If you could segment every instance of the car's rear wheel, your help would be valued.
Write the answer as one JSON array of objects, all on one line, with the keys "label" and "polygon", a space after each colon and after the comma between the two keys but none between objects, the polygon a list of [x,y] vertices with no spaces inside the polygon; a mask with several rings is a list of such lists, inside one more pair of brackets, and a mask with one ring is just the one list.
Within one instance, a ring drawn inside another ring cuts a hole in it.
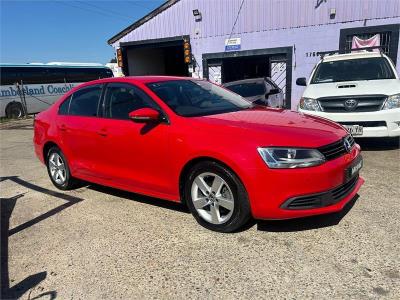
[{"label": "car's rear wheel", "polygon": [[220,232],[234,232],[244,225],[250,219],[250,208],[247,193],[243,185],[237,176],[228,168],[216,162],[210,161],[205,161],[194,166],[191,171],[185,186],[185,200],[191,212],[199,224],[208,229]]},{"label": "car's rear wheel", "polygon": [[70,170],[65,157],[61,150],[57,147],[53,147],[48,150],[47,156],[47,161],[46,159],[48,173],[51,180],[54,185],[59,189],[63,190],[67,190],[75,188],[79,186],[79,181],[71,176]]}]

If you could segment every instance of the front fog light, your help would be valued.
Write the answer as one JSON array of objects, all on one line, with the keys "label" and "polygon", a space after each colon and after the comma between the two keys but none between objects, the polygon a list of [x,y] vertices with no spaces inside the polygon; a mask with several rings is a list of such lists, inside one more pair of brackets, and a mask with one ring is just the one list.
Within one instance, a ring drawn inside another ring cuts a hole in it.
[{"label": "front fog light", "polygon": [[325,162],[325,158],[318,150],[314,149],[283,148],[258,148],[258,151],[261,156],[266,164],[271,168],[299,168],[315,166],[319,165]]}]

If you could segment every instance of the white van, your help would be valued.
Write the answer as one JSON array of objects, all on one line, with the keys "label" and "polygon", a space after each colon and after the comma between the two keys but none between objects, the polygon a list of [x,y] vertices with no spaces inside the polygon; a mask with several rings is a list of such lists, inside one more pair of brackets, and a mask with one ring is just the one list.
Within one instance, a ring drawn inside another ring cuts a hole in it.
[{"label": "white van", "polygon": [[17,118],[21,117],[26,114],[30,114],[37,113],[46,109],[63,95],[79,83],[113,76],[112,70],[100,64],[66,63],[59,63],[55,62],[46,64],[21,64],[17,65],[7,64],[0,64],[0,117]]},{"label": "white van", "polygon": [[386,55],[376,52],[359,51],[347,54],[336,54],[323,57],[313,70],[308,83],[305,78],[298,78],[295,83],[306,87],[297,109],[301,112],[327,118],[344,125],[354,137],[389,137],[400,136],[400,80],[393,63]]}]

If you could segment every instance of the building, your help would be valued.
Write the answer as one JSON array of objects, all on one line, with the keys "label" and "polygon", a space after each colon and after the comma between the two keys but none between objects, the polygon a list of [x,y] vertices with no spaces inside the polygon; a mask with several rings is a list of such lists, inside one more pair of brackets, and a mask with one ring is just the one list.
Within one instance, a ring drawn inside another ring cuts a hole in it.
[{"label": "building", "polygon": [[[285,91],[286,107],[295,109],[304,88],[295,85],[296,77],[308,77],[319,59],[318,52],[336,50],[345,51],[350,49],[354,35],[364,40],[378,34],[384,51],[399,67],[399,58],[398,53],[399,43],[400,1],[396,0],[209,0],[169,0],[159,7],[113,37],[107,42],[116,49],[124,75],[146,75],[157,74],[191,76],[205,78],[218,83],[254,77],[269,76]],[[185,50],[190,50],[193,58],[189,64],[185,62]],[[190,44],[190,49],[184,49],[185,40]]]}]

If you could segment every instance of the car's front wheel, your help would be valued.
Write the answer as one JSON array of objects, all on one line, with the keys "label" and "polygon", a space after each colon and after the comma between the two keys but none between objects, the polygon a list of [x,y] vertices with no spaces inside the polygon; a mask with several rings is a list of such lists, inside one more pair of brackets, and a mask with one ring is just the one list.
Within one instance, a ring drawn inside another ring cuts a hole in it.
[{"label": "car's front wheel", "polygon": [[52,182],[58,189],[65,190],[69,190],[75,188],[79,186],[79,181],[71,176],[70,170],[65,157],[61,150],[57,147],[51,147],[47,153],[47,168],[49,176]]},{"label": "car's front wheel", "polygon": [[234,232],[244,225],[250,219],[250,208],[247,193],[243,185],[237,176],[228,168],[216,162],[210,161],[206,161],[198,164],[193,167],[187,180],[185,186],[185,200],[191,212],[199,224],[208,229],[221,232]]}]

